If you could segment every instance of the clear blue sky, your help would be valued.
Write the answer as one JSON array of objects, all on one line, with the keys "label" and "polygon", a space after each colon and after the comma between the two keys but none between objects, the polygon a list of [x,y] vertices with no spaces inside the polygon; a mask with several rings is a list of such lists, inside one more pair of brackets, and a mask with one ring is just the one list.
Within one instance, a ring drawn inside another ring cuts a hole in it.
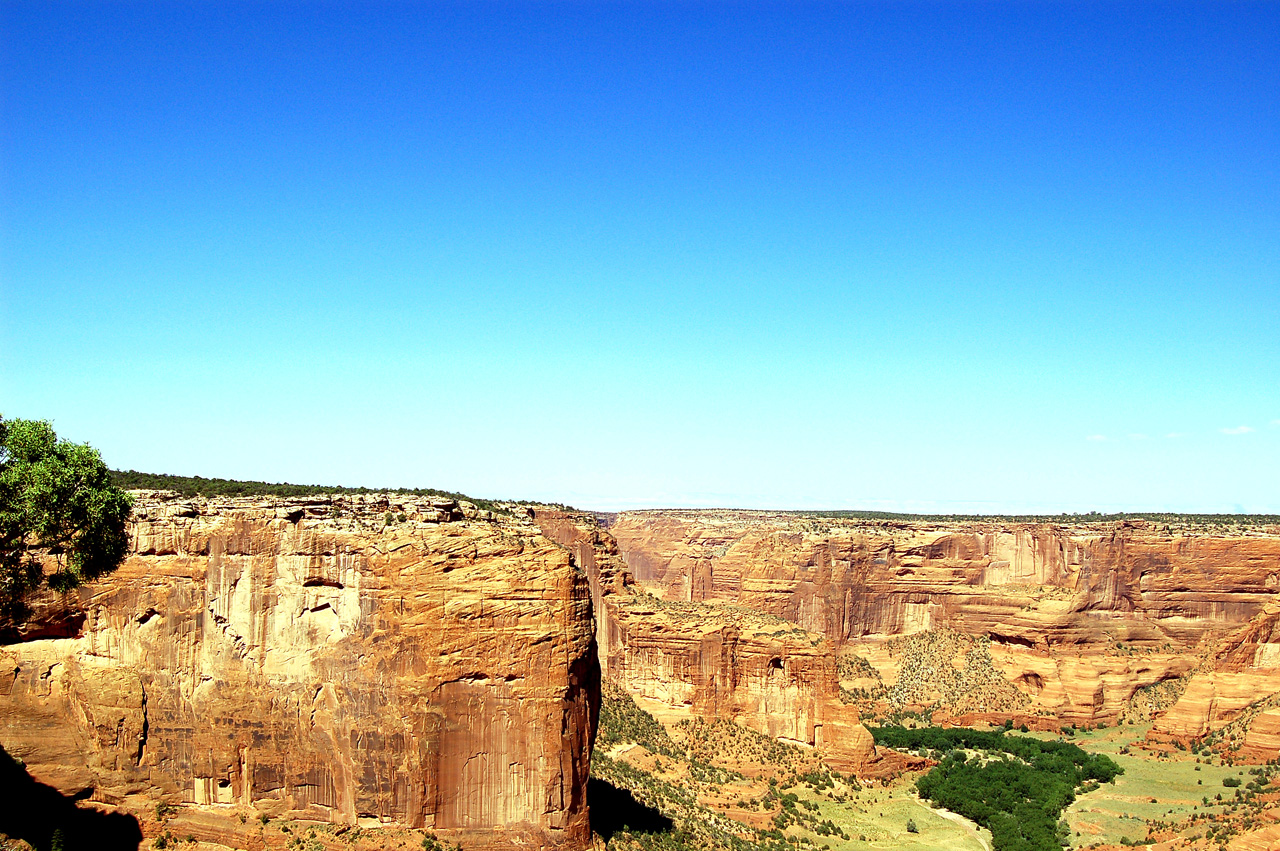
[{"label": "clear blue sky", "polygon": [[973,511],[1280,510],[1280,3],[467,3],[4,3],[0,10],[0,415],[52,420],[60,435],[94,444],[116,468],[278,481],[434,487],[603,508],[690,505]]}]

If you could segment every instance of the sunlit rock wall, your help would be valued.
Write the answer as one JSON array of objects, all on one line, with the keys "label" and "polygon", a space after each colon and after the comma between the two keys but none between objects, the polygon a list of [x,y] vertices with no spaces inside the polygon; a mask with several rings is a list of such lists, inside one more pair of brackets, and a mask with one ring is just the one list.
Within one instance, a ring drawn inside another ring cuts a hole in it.
[{"label": "sunlit rock wall", "polygon": [[25,760],[33,775],[68,792],[92,788],[95,800],[126,805],[162,798],[243,816],[245,811],[346,823],[424,827],[473,847],[582,847],[590,843],[585,793],[598,684],[587,579],[563,549],[517,521],[493,519],[464,505],[373,496],[286,502],[242,499],[210,503],[153,497],[137,506],[131,556],[117,573],[67,602],[86,615],[79,637],[33,640],[0,649],[0,740],[6,749]]}]

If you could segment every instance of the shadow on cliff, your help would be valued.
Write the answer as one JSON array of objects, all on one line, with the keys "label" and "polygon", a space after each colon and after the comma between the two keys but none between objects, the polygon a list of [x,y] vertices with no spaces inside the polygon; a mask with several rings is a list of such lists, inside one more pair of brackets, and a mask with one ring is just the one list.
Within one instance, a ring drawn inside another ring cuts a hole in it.
[{"label": "shadow on cliff", "polygon": [[618,788],[600,779],[590,778],[588,784],[588,798],[592,831],[607,840],[620,831],[627,830],[636,833],[665,833],[674,829],[673,821],[657,810],[636,800],[630,791]]},{"label": "shadow on cliff", "polygon": [[137,851],[142,839],[140,825],[135,817],[120,813],[106,813],[77,806],[77,798],[64,796],[54,788],[34,780],[19,763],[0,746],[0,833],[24,840],[41,851],[47,851],[54,845],[54,830],[61,830],[60,848],[69,851],[92,849],[96,851]]}]

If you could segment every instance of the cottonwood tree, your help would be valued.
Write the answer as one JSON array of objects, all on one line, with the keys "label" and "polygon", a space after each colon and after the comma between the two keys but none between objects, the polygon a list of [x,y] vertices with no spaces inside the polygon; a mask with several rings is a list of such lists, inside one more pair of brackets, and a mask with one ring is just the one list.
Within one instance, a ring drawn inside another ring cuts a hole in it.
[{"label": "cottonwood tree", "polygon": [[126,523],[131,509],[131,497],[111,483],[109,472],[98,452],[89,446],[58,439],[49,422],[0,418],[0,627],[11,627],[31,616],[26,600],[43,585],[62,592],[117,569],[127,551]]}]

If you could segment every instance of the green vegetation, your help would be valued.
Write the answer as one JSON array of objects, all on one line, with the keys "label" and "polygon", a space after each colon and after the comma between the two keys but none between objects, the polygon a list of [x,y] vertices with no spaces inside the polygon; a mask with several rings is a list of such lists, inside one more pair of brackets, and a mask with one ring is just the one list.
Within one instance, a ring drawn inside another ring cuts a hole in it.
[{"label": "green vegetation", "polygon": [[25,600],[43,585],[62,592],[115,570],[124,558],[128,543],[125,528],[131,506],[129,496],[111,482],[110,475],[97,451],[86,445],[59,440],[48,422],[0,419],[0,629],[18,624],[30,614]]},{"label": "green vegetation", "polygon": [[[629,792],[649,812],[650,826],[622,825],[615,831],[601,830],[594,820],[612,814],[607,806],[592,812],[593,825],[598,833],[607,836],[607,847],[612,851],[684,851],[688,849],[703,849],[707,851],[748,851],[761,847],[747,842],[735,832],[734,825],[712,813],[697,801],[697,789],[638,768],[625,761],[612,759],[598,749],[592,755],[591,775],[596,784],[602,783],[613,789]],[[662,827],[654,829],[654,822],[663,822]]]},{"label": "green vegetation", "polygon": [[[594,826],[606,838],[609,851],[788,851],[818,848],[812,841],[786,837],[786,826],[820,823],[815,809],[800,804],[797,796],[774,784],[756,806],[766,809],[779,808],[769,829],[751,829],[705,806],[701,797],[748,794],[750,786],[739,772],[711,763],[715,753],[731,743],[731,750],[793,765],[792,760],[801,750],[726,722],[685,721],[676,727],[680,744],[628,694],[608,682],[604,683],[596,744],[592,757],[593,801],[604,793],[617,802],[617,792],[629,793],[645,812],[621,825]],[[653,770],[645,770],[626,759],[610,757],[609,751],[626,745],[638,745],[641,762],[652,758]],[[607,817],[616,807],[605,806],[592,814],[593,819]],[[813,776],[813,781],[830,787],[830,778]],[[823,828],[837,833],[830,823]]]},{"label": "green vegetation", "polygon": [[902,657],[900,673],[896,684],[884,692],[885,698],[895,711],[912,704],[924,708],[922,714],[927,717],[936,709],[945,708],[954,713],[987,710],[1017,711],[1029,706],[1030,700],[1002,675],[993,663],[990,651],[990,639],[986,636],[969,636],[946,627],[892,639],[888,644],[890,653]]},{"label": "green vegetation", "polygon": [[831,511],[788,511],[779,513],[807,517],[834,519],[940,522],[991,522],[1067,524],[1142,520],[1156,523],[1185,522],[1224,526],[1228,525],[1249,526],[1280,523],[1280,515],[1258,514],[1181,514],[1161,512],[1077,513],[1049,515],[976,515],[914,514],[878,511],[835,510]]},{"label": "green vegetation", "polygon": [[[1078,733],[1077,740],[1095,752],[1107,753],[1125,770],[1121,778],[1074,802],[1065,814],[1080,848],[1098,844],[1145,844],[1180,837],[1187,841],[1199,836],[1213,839],[1213,848],[1225,845],[1233,837],[1267,823],[1267,809],[1274,809],[1276,788],[1272,783],[1280,769],[1273,765],[1244,768],[1212,763],[1187,751],[1153,752],[1141,748],[1150,724]],[[1228,776],[1244,781],[1240,787],[1221,787]]]},{"label": "green vegetation", "polygon": [[871,730],[878,744],[904,750],[937,751],[946,753],[939,765],[916,782],[920,795],[991,830],[995,851],[1058,851],[1066,838],[1065,823],[1059,821],[1062,813],[1074,800],[1077,790],[1088,791],[1119,776],[1123,770],[1107,756],[1087,753],[1075,744],[1005,734],[1003,730],[987,731],[964,729],[882,727]]},{"label": "green vegetation", "polygon": [[639,707],[633,697],[611,682],[606,681],[602,686],[602,698],[597,726],[596,751],[607,751],[618,744],[629,743],[638,743],[652,753],[663,755],[673,758],[682,758],[683,752],[673,742],[663,726],[651,715]]},{"label": "green vegetation", "polygon": [[452,846],[440,840],[432,832],[426,832],[423,837],[422,842],[423,851],[461,851],[462,847],[460,843],[456,843]]},{"label": "green vegetation", "polygon": [[[725,719],[685,719],[667,729],[624,692],[608,683],[604,684],[599,729],[591,770],[592,825],[610,851],[860,851],[869,847],[898,848],[908,851],[978,851],[985,846],[973,827],[954,822],[925,806],[907,784],[883,780],[870,787],[830,769],[814,750],[783,742]],[[917,826],[917,833],[904,832],[909,821]]]},{"label": "green vegetation", "polygon": [[481,509],[502,510],[496,501],[471,497],[464,494],[429,488],[375,488],[322,485],[306,485],[184,476],[113,470],[109,472],[114,485],[124,489],[170,490],[187,497],[219,497],[254,496],[297,497],[315,495],[390,493],[470,501]]},{"label": "green vegetation", "polygon": [[812,754],[792,745],[724,719],[718,719],[709,722],[699,718],[680,721],[676,727],[694,764],[735,763],[754,763],[772,768],[785,777],[798,778],[801,782],[820,783],[819,775],[811,770]]}]

